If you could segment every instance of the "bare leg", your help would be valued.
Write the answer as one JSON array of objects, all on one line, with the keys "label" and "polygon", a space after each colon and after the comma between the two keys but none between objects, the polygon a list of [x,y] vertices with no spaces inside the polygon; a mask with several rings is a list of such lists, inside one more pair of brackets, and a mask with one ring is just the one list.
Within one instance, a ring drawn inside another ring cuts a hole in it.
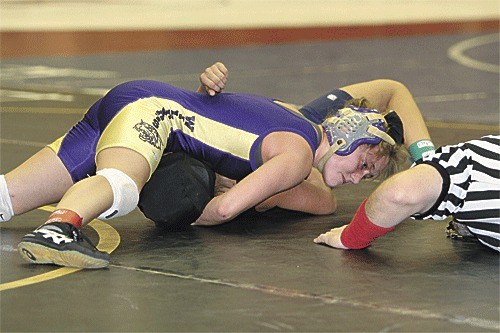
[{"label": "bare leg", "polygon": [[70,174],[56,154],[50,149],[45,147],[31,157],[15,169],[5,175],[15,215],[21,214],[44,205],[59,201],[63,195],[73,184]]},{"label": "bare leg", "polygon": [[[71,223],[65,223],[68,216],[76,216],[79,223],[86,223],[98,216],[112,206],[114,198],[113,191],[107,179],[100,175],[95,175],[77,182],[66,192],[57,206],[58,211],[54,213],[50,223],[44,225],[24,237],[18,247],[21,256],[31,263],[44,264],[55,264],[64,266],[86,268],[97,268],[106,267],[110,260],[109,255],[96,249],[84,236],[82,232]],[[149,177],[149,164],[143,156],[132,150],[125,148],[108,148],[99,153],[97,159],[97,169],[113,168],[121,171],[128,175],[136,184],[140,191]],[[59,214],[59,219],[53,216]]]},{"label": "bare leg", "polygon": [[[70,188],[63,197],[57,206],[57,208],[72,210],[82,217],[84,224],[90,221],[98,216],[110,207],[113,203],[113,192],[106,178],[97,175],[85,179],[77,183]],[[143,156],[133,150],[126,148],[116,147],[118,148],[108,148],[100,152],[97,157],[97,170],[101,170],[107,168],[112,168],[120,170],[132,178],[140,191],[146,182],[149,176],[149,164]]]}]

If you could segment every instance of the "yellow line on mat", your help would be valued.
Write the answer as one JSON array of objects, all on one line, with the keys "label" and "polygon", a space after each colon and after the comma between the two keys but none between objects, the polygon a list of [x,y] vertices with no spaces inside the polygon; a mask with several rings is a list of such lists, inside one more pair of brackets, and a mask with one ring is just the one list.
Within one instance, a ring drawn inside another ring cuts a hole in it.
[{"label": "yellow line on mat", "polygon": [[15,113],[42,114],[79,114],[83,115],[88,109],[80,108],[64,108],[42,107],[5,107],[5,106],[1,108],[0,113]]},{"label": "yellow line on mat", "polygon": [[426,125],[431,128],[450,128],[454,129],[475,130],[480,130],[489,131],[493,133],[491,134],[497,134],[500,130],[500,125],[491,125],[479,124],[457,123],[448,122],[430,121],[426,121]]}]

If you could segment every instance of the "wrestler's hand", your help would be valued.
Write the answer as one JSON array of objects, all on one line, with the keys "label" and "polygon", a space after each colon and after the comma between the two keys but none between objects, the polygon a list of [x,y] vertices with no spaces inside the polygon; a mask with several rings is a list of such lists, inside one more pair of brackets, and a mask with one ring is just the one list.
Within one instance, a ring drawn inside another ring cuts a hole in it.
[{"label": "wrestler's hand", "polygon": [[218,196],[226,192],[233,187],[236,183],[236,181],[232,179],[222,176],[216,173],[216,176],[214,190],[214,196]]},{"label": "wrestler's hand", "polygon": [[206,69],[199,77],[201,85],[198,90],[198,92],[207,92],[210,96],[214,96],[219,93],[224,89],[228,79],[228,71],[224,64],[217,62]]},{"label": "wrestler's hand", "polygon": [[320,235],[316,238],[314,240],[315,243],[320,244],[325,244],[332,247],[342,249],[348,249],[342,243],[340,237],[342,232],[347,226],[348,225],[344,225],[344,226],[337,228],[332,229],[329,231]]}]

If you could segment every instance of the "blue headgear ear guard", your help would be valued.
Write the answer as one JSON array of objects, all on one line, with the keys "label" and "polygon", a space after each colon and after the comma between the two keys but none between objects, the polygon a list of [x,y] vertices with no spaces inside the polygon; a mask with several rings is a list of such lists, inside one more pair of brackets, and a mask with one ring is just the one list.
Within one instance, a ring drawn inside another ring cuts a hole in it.
[{"label": "blue headgear ear guard", "polygon": [[326,119],[322,124],[327,136],[330,146],[330,148],[318,163],[318,169],[322,172],[325,164],[331,156],[335,153],[342,156],[348,155],[355,151],[358,146],[362,144],[368,144],[375,145],[379,143],[383,140],[394,146],[396,142],[386,132],[384,127],[385,119],[377,110],[352,106],[348,107],[338,110],[337,114]]}]

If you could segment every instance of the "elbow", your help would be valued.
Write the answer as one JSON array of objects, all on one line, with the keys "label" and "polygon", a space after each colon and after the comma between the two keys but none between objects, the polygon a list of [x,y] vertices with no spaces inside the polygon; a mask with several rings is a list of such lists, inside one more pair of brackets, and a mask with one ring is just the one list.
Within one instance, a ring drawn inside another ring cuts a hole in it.
[{"label": "elbow", "polygon": [[315,213],[315,215],[330,215],[336,212],[337,208],[337,207],[336,203],[335,205],[325,206],[320,207]]},{"label": "elbow", "polygon": [[323,207],[322,215],[327,215],[332,214],[336,211],[338,207],[336,198],[334,197],[336,196],[331,195],[331,197],[323,206]]},{"label": "elbow", "polygon": [[415,195],[411,195],[415,188],[412,188],[413,184],[409,184],[405,181],[405,177],[400,174],[396,174],[390,178],[390,184],[388,184],[386,180],[381,186],[381,191],[375,191],[382,196],[382,200],[387,202],[397,207],[406,207],[414,205],[418,203]]},{"label": "elbow", "polygon": [[408,194],[403,191],[398,190],[398,189],[394,187],[385,193],[386,198],[385,199],[393,205],[396,206],[406,206],[410,204],[411,204],[411,198]]},{"label": "elbow", "polygon": [[328,196],[325,196],[325,199],[321,200],[320,203],[314,213],[316,215],[328,215],[332,214],[336,211],[338,206],[336,198],[332,192],[328,193]]},{"label": "elbow", "polygon": [[330,206],[329,205],[330,209],[328,214],[332,214],[337,211],[338,206],[336,198],[332,193],[331,205]]},{"label": "elbow", "polygon": [[398,94],[411,95],[411,94],[408,88],[402,82],[393,80],[388,80],[389,83],[388,83],[392,89],[394,93],[394,94]]},{"label": "elbow", "polygon": [[214,210],[215,218],[222,223],[227,222],[233,219],[238,215],[239,215],[240,211],[238,211],[234,203],[232,203],[221,196]]},{"label": "elbow", "polygon": [[375,80],[378,84],[379,82],[381,86],[385,87],[385,89],[395,91],[403,89],[404,90],[408,90],[408,89],[402,82],[391,79],[377,79],[379,80]]},{"label": "elbow", "polygon": [[376,86],[379,87],[379,91],[383,94],[387,96],[386,103],[385,107],[387,107],[391,100],[397,96],[411,96],[409,89],[402,82],[390,79],[379,79],[374,81]]}]

